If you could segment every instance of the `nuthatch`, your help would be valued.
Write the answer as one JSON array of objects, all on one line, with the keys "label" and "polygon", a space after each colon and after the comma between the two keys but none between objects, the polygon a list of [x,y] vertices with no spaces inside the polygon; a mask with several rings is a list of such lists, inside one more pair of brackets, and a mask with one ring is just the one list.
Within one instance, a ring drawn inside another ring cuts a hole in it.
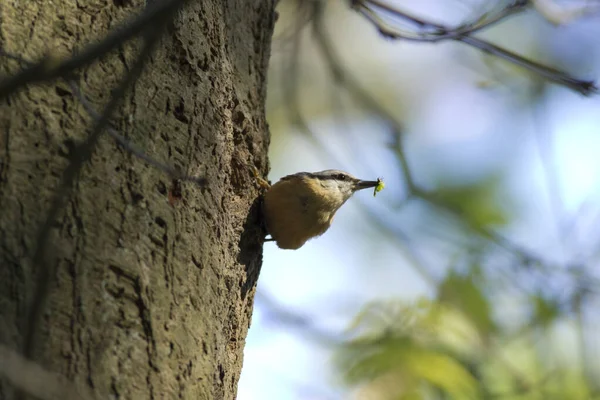
[{"label": "nuthatch", "polygon": [[345,172],[337,170],[326,170],[314,173],[302,172],[286,176],[269,188],[264,197],[263,212],[268,232],[281,249],[298,249],[309,239],[321,235],[327,231],[331,224],[336,211],[358,190],[382,186],[382,180],[366,181],[358,179]]}]

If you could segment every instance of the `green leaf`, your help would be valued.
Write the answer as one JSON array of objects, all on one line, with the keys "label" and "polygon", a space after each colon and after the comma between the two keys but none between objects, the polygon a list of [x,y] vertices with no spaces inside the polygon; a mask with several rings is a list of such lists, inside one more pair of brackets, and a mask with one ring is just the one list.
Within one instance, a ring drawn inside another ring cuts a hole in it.
[{"label": "green leaf", "polygon": [[380,339],[367,343],[360,341],[353,342],[345,346],[338,361],[340,368],[343,372],[344,378],[348,383],[357,383],[367,381],[371,381],[386,374],[402,365],[404,356],[414,344],[410,338],[406,337],[381,337]]},{"label": "green leaf", "polygon": [[468,185],[446,186],[441,186],[428,196],[438,204],[442,205],[456,214],[470,224],[478,227],[497,226],[506,225],[509,221],[509,217],[505,208],[501,205],[501,201],[499,197],[499,192],[501,181],[499,177],[492,177],[475,184]]},{"label": "green leaf", "polygon": [[462,276],[454,272],[450,272],[438,288],[438,293],[437,297],[439,301],[450,305],[461,311],[467,318],[471,320],[483,337],[487,337],[497,329],[491,315],[492,311],[488,298],[485,297],[481,289],[475,283],[470,276]]},{"label": "green leaf", "polygon": [[410,382],[425,383],[437,388],[452,398],[461,399],[476,398],[478,387],[477,381],[458,360],[447,354],[423,347],[409,337],[383,337],[370,343],[352,343],[345,347],[338,364],[344,375],[345,381],[352,384],[376,382],[380,378],[394,376],[393,380],[404,382],[404,394],[414,398],[413,386]]},{"label": "green leaf", "polygon": [[468,399],[477,397],[478,387],[477,381],[459,361],[448,355],[422,349],[417,350],[419,351],[407,352],[405,365],[411,373],[417,377],[421,378],[448,394],[451,398],[460,399]]},{"label": "green leaf", "polygon": [[533,295],[532,297],[534,318],[535,321],[545,327],[550,325],[557,320],[560,316],[560,310],[557,302],[549,299],[547,299],[540,295]]},{"label": "green leaf", "polygon": [[389,399],[426,399],[427,389],[440,391],[449,398],[464,399],[477,398],[479,387],[476,380],[467,369],[443,344],[439,336],[441,332],[445,332],[444,324],[452,310],[427,300],[423,300],[410,305],[405,305],[399,302],[372,303],[365,307],[355,320],[350,332],[358,336],[342,345],[336,357],[338,369],[347,384],[364,388],[368,391],[385,393]]}]

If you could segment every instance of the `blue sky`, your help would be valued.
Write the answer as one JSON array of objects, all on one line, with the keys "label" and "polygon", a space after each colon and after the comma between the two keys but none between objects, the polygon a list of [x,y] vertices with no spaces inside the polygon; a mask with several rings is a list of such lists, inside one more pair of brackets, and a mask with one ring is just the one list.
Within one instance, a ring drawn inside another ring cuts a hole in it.
[{"label": "blue sky", "polygon": [[[416,177],[426,185],[443,176],[469,181],[501,169],[508,202],[519,213],[505,233],[530,250],[561,259],[560,244],[567,240],[569,252],[586,254],[600,245],[600,180],[600,98],[587,98],[555,86],[547,86],[544,100],[531,107],[532,79],[493,61],[490,69],[479,54],[455,44],[428,45],[396,43],[382,40],[363,20],[340,6],[332,6],[330,31],[347,68],[404,124],[408,158]],[[365,214],[365,207],[420,243],[416,248],[438,276],[443,275],[452,246],[444,247],[422,232],[437,231],[418,207],[400,209],[404,194],[397,160],[390,150],[388,132],[344,96],[333,97],[312,48],[300,59],[307,81],[302,84],[301,106],[320,141],[335,158],[329,157],[304,134],[285,121],[281,91],[276,84],[286,77],[276,66],[287,50],[275,41],[270,85],[269,116],[272,136],[270,180],[274,181],[289,173],[339,168],[366,179],[384,176],[387,188],[374,199],[370,191],[359,192],[339,211],[329,232],[296,251],[284,251],[266,242],[258,291],[293,313],[302,315],[321,329],[341,333],[363,303],[376,298],[395,298],[409,301],[432,292],[432,287],[419,275],[400,248]],[[336,383],[331,368],[331,351],[273,317],[258,300],[246,346],[238,399],[325,399],[348,398]],[[488,36],[531,56],[551,60],[564,54],[563,69],[573,65],[574,73],[597,80],[600,43],[599,19],[555,29],[533,14],[490,32]],[[450,2],[457,19],[469,8],[458,2]],[[423,10],[441,13],[438,1],[426,1]],[[570,223],[568,235],[557,233],[557,227]]]}]

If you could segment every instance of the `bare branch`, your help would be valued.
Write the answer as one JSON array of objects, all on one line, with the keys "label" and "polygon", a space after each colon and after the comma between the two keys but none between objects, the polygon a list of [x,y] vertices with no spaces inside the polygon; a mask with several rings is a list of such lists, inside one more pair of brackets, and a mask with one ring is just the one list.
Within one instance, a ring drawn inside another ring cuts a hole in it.
[{"label": "bare branch", "polygon": [[365,89],[360,85],[358,81],[342,67],[342,63],[335,52],[334,47],[324,29],[323,22],[323,5],[318,2],[314,2],[313,32],[322,54],[333,77],[338,83],[343,85],[348,91],[351,94],[371,112],[386,122],[392,131],[392,137],[396,138],[395,145],[402,150],[398,152],[400,165],[407,191],[410,191],[414,186],[413,178],[410,171],[408,161],[403,150],[403,142],[401,138],[403,130],[402,124],[390,113]]},{"label": "bare branch", "polygon": [[488,54],[501,58],[514,64],[522,67],[548,80],[569,88],[584,95],[588,96],[599,92],[595,82],[590,80],[582,80],[574,77],[565,72],[559,70],[536,62],[481,39],[469,36],[456,40],[470,45]]},{"label": "bare branch", "polygon": [[[171,178],[194,183],[200,186],[204,186],[207,180],[203,177],[197,177],[188,175],[177,169],[167,164],[161,162],[150,156],[143,150],[137,147],[124,137],[115,129],[109,125],[106,128],[110,136],[123,148],[131,154],[170,176]],[[74,78],[69,76],[67,82],[73,94],[78,100],[92,119],[97,121],[101,117],[83,93],[79,85],[76,83]],[[0,55],[14,60],[24,65],[31,66],[33,63],[17,55],[7,52],[0,48]]]},{"label": "bare branch", "polygon": [[155,26],[163,22],[166,15],[170,15],[178,9],[186,0],[168,0],[158,2],[147,8],[138,16],[124,23],[117,29],[110,33],[100,42],[90,45],[65,60],[61,60],[48,56],[31,65],[9,78],[0,81],[0,99],[6,97],[23,86],[33,83],[46,81],[61,77],[66,77],[73,71],[89,64],[128,40],[140,34],[149,26]]},{"label": "bare branch", "polygon": [[264,307],[267,314],[276,320],[305,334],[312,339],[327,346],[334,346],[341,343],[342,338],[325,331],[316,325],[309,317],[295,313],[284,307],[278,304],[269,296],[259,291],[255,296],[255,301],[259,302]]},{"label": "bare branch", "polygon": [[[378,0],[368,0],[364,1],[356,1],[353,7],[361,11],[367,12],[379,21],[377,25],[385,26],[383,20],[379,18],[374,10],[364,4],[370,2],[373,6],[411,23],[415,24],[419,28],[428,29],[432,32],[409,32],[397,37],[404,39],[418,41],[435,42],[452,39],[458,39],[465,35],[470,35],[488,28],[510,16],[515,15],[525,10],[528,4],[528,0],[518,0],[492,13],[485,14],[471,22],[459,25],[455,28],[451,29],[437,23],[430,22],[415,16]],[[399,34],[391,29],[388,33],[392,37]]]},{"label": "bare branch", "polygon": [[[578,79],[563,71],[547,66],[524,57],[485,40],[477,38],[472,35],[524,10],[529,3],[528,1],[518,0],[514,1],[506,7],[495,13],[478,18],[473,22],[465,24],[452,28],[414,16],[398,8],[378,0],[352,0],[352,6],[377,28],[380,33],[387,38],[392,39],[426,42],[438,42],[444,40],[453,40],[466,44],[486,53],[497,57],[526,69],[548,80],[567,87],[586,96],[597,93],[598,89],[594,81]],[[401,31],[398,27],[391,26],[380,17],[381,12],[389,14],[394,17],[413,23],[419,30],[414,32]]]},{"label": "bare branch", "polygon": [[[161,162],[151,157],[141,149],[137,147],[124,137],[115,129],[109,125],[106,128],[110,136],[122,147],[136,157],[144,161],[150,165],[167,174],[174,179],[192,182],[202,186],[206,185],[206,179],[203,177],[196,177],[185,174],[179,170],[171,166]],[[89,115],[95,120],[99,120],[101,116],[97,112],[81,91],[80,87],[76,84],[74,80],[69,79],[68,83],[73,93],[83,106]]]}]

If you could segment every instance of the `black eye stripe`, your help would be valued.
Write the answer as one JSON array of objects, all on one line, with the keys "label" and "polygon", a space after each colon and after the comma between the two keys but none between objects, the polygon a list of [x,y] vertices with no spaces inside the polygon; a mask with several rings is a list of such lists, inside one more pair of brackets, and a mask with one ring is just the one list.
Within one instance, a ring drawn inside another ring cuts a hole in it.
[{"label": "black eye stripe", "polygon": [[349,176],[341,173],[335,174],[336,173],[324,175],[325,174],[315,173],[302,172],[294,174],[285,176],[280,179],[282,181],[288,180],[294,178],[298,178],[307,177],[312,179],[327,180],[334,180],[347,181],[353,179]]}]

